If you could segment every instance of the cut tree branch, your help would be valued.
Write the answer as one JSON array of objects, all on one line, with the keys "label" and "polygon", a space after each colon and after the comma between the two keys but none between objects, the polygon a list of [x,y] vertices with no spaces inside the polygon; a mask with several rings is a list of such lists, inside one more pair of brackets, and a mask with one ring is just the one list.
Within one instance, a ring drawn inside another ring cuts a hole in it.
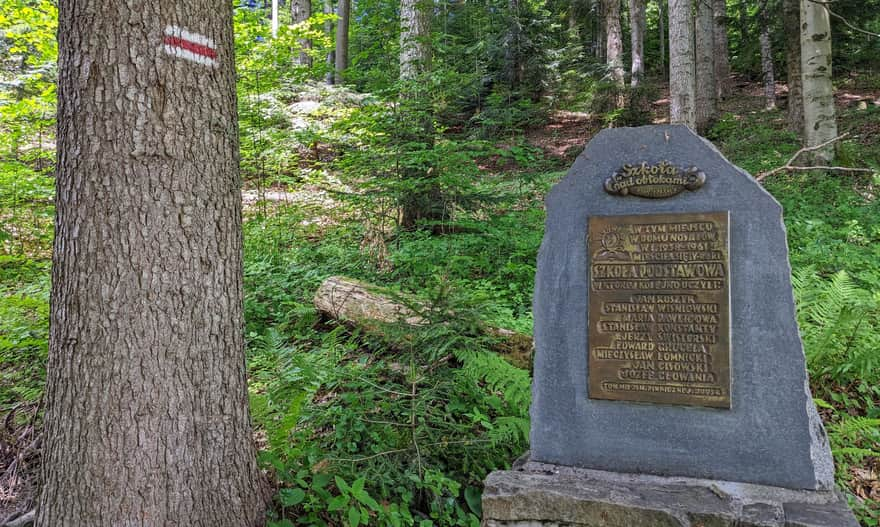
[{"label": "cut tree branch", "polygon": [[800,156],[805,153],[818,150],[847,137],[850,133],[845,133],[836,137],[821,144],[810,147],[805,147],[799,150],[782,166],[772,170],[760,174],[756,177],[756,181],[761,181],[770,176],[781,172],[798,171],[807,171],[818,170],[844,172],[871,173],[877,172],[874,169],[846,167],[830,166],[797,166],[791,164]]}]

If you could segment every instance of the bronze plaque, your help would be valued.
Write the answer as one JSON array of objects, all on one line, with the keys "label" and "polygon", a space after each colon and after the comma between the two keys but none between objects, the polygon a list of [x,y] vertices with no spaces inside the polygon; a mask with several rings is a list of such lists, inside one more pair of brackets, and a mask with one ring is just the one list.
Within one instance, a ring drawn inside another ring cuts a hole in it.
[{"label": "bronze plaque", "polygon": [[706,174],[701,170],[695,167],[684,169],[674,166],[667,161],[663,161],[653,165],[643,162],[637,165],[626,164],[604,181],[604,188],[609,194],[624,196],[630,195],[654,199],[672,197],[686,190],[695,191],[701,188],[706,182]]},{"label": "bronze plaque", "polygon": [[589,271],[589,398],[730,408],[730,280],[729,273],[728,212],[713,212],[589,217],[588,237]]}]

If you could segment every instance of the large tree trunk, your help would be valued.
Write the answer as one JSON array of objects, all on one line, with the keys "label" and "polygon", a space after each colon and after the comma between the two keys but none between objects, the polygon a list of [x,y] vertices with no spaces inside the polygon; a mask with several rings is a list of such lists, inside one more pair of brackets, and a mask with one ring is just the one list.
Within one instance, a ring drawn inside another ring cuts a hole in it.
[{"label": "large tree trunk", "polygon": [[595,0],[594,7],[596,15],[596,29],[597,27],[595,42],[596,57],[598,61],[605,62],[607,55],[607,26],[605,16],[605,2],[608,0]]},{"label": "large tree trunk", "polygon": [[783,0],[783,24],[785,33],[788,97],[788,119],[789,129],[801,136],[803,133],[803,102],[801,68],[801,58],[800,39],[799,0]]},{"label": "large tree trunk", "polygon": [[36,522],[37,527],[86,527],[175,525],[249,527],[264,525],[264,505],[249,416],[243,341],[241,205],[231,3],[224,0],[162,0],[134,3],[83,0],[59,3],[58,156],[49,349],[41,493]]},{"label": "large tree trunk", "polygon": [[351,0],[338,0],[337,7],[337,12],[338,16],[335,49],[335,67],[334,80],[336,84],[342,84],[345,71],[348,67],[349,32],[350,20]]},{"label": "large tree trunk", "polygon": [[430,67],[430,10],[431,4],[426,0],[401,0],[400,5],[401,26],[400,39],[400,80],[411,80],[416,78]]},{"label": "large tree trunk", "polygon": [[773,110],[776,108],[775,87],[775,76],[771,41],[770,34],[770,24],[769,9],[767,0],[763,0],[759,5],[759,20],[760,34],[759,38],[760,42],[761,54],[762,73],[764,89],[765,107],[766,110]]},{"label": "large tree trunk", "polygon": [[[837,132],[832,81],[832,59],[831,36],[829,14],[823,5],[807,0],[801,0],[800,16],[801,28],[801,58],[804,112],[804,138],[807,147],[817,146],[831,140],[837,136]],[[812,156],[816,161],[830,163],[835,156],[835,145],[831,144],[814,152]]]},{"label": "large tree trunk", "polygon": [[695,53],[696,57],[695,115],[696,129],[701,134],[706,134],[717,114],[717,89],[715,75],[715,64],[714,57],[715,49],[714,34],[715,25],[713,4],[708,0],[697,0],[696,5],[695,43],[696,49]]},{"label": "large tree trunk", "polygon": [[[417,311],[426,311],[429,307],[411,297],[403,297],[377,286],[340,276],[326,278],[316,292],[314,298],[314,305],[319,312],[332,319],[350,324],[372,333],[382,335],[385,325],[398,323],[416,327],[428,324],[428,320]],[[512,364],[525,369],[530,369],[534,342],[530,336],[507,329],[488,326],[482,326],[481,331],[485,334],[494,338],[491,344],[492,349],[501,354]]]},{"label": "large tree trunk", "polygon": [[668,8],[669,16],[669,24],[670,70],[669,75],[670,97],[670,122],[674,124],[685,124],[695,129],[695,74],[694,31],[692,11],[692,0],[669,0]]},{"label": "large tree trunk", "polygon": [[[291,0],[290,4],[291,10],[291,16],[293,24],[298,24],[307,21],[311,16],[311,0]],[[307,66],[311,66],[311,58],[306,50],[311,49],[311,41],[308,39],[300,39],[299,43],[303,50],[299,53],[298,64]]]},{"label": "large tree trunk", "polygon": [[646,25],[646,0],[629,0],[629,10],[631,33],[631,86],[635,88],[638,86],[644,75],[644,40]]},{"label": "large tree trunk", "polygon": [[[328,69],[325,79],[326,84],[333,85],[335,78],[335,50],[332,49],[327,53],[326,62]],[[324,24],[324,31],[330,39],[332,39],[334,26],[332,20],[327,20]],[[333,14],[333,9],[332,0],[323,0],[323,14]]]},{"label": "large tree trunk", "polygon": [[727,5],[726,0],[713,0],[715,28],[714,32],[715,54],[714,53],[715,67],[716,95],[719,100],[727,97],[730,93],[730,86],[729,43],[727,28]]}]

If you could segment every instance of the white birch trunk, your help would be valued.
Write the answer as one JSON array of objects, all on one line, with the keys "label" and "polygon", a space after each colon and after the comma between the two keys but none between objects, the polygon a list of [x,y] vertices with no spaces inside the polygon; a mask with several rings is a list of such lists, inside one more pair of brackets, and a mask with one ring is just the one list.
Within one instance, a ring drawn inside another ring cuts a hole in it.
[{"label": "white birch trunk", "polygon": [[[801,0],[800,16],[801,28],[801,58],[804,112],[804,137],[806,147],[816,146],[837,137],[837,130],[832,81],[832,49],[829,14],[823,6],[809,0]],[[833,144],[815,152],[813,156],[815,160],[825,163],[831,163],[836,152]]]},{"label": "white birch trunk", "polygon": [[668,6],[669,22],[669,52],[670,122],[674,124],[684,124],[695,129],[695,93],[696,89],[695,78],[694,31],[692,9],[692,0],[669,0]]}]

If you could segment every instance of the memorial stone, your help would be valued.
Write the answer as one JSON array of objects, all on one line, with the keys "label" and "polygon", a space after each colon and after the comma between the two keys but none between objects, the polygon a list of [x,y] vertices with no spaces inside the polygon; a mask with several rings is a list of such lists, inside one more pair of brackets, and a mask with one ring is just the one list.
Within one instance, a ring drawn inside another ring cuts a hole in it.
[{"label": "memorial stone", "polygon": [[535,349],[530,457],[515,470],[492,473],[483,496],[485,525],[600,525],[608,527],[639,525],[807,525],[803,511],[812,511],[827,526],[858,525],[834,489],[833,464],[826,435],[811,397],[797,325],[781,206],[750,175],[728,162],[713,146],[683,125],[608,129],[597,135],[546,198],[546,229],[538,259],[534,303]]}]

